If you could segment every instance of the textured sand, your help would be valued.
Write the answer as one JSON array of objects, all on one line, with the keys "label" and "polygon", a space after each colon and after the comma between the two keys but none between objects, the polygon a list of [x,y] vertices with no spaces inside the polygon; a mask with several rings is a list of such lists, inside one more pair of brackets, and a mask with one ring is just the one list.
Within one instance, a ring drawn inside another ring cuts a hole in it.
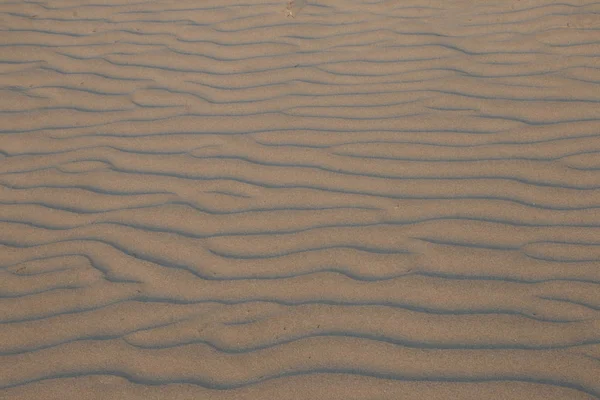
[{"label": "textured sand", "polygon": [[284,399],[392,400],[493,399],[561,400],[600,398],[600,1],[303,1],[112,1],[0,1],[0,399]]}]

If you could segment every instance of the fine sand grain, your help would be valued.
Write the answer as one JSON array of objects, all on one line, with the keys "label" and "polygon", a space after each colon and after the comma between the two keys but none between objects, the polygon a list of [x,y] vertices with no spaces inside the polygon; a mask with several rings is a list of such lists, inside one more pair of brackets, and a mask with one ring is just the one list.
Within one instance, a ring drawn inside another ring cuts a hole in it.
[{"label": "fine sand grain", "polygon": [[51,1],[0,1],[0,399],[347,400],[411,400],[482,399],[565,400],[600,399],[600,3],[591,1],[391,1],[198,1],[55,0]]}]

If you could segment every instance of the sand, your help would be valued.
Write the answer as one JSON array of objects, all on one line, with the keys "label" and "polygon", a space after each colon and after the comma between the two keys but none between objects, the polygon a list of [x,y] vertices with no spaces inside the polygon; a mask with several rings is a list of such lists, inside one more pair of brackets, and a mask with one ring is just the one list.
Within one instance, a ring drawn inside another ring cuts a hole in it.
[{"label": "sand", "polygon": [[575,0],[455,1],[195,1],[56,0],[44,2],[3,0],[0,4],[0,399],[276,399],[403,400],[432,399],[599,399],[600,391],[600,3]]}]

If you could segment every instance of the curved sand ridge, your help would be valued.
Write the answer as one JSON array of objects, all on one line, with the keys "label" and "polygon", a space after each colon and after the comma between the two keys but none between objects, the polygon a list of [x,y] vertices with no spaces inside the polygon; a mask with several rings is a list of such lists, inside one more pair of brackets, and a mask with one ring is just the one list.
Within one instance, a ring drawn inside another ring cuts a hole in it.
[{"label": "curved sand ridge", "polygon": [[600,393],[600,2],[452,2],[384,1],[278,2],[58,2],[0,2],[0,390],[1,399],[317,399],[595,399]]}]

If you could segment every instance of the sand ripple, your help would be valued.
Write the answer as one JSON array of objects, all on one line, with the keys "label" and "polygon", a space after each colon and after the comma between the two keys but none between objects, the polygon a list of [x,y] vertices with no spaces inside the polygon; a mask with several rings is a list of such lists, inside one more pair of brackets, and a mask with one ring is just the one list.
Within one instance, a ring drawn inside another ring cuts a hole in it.
[{"label": "sand ripple", "polygon": [[0,398],[13,399],[400,399],[600,399],[600,25],[600,2],[530,0],[517,2],[317,1],[276,2],[164,1],[86,3],[78,0],[0,2]]}]

